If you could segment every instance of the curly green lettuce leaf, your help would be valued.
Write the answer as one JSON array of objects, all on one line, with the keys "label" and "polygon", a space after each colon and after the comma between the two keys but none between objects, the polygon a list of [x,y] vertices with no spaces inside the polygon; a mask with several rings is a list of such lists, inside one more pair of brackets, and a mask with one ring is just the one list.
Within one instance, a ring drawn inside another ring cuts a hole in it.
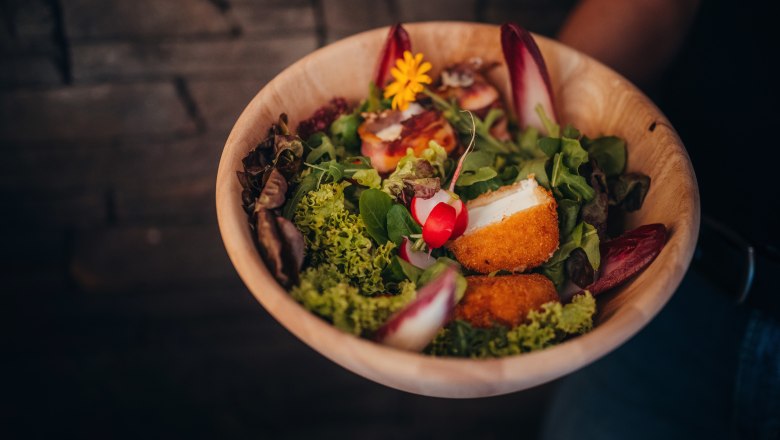
[{"label": "curly green lettuce leaf", "polygon": [[499,357],[524,353],[544,349],[561,342],[569,337],[589,331],[593,325],[593,317],[596,311],[596,303],[594,298],[587,290],[584,294],[575,296],[571,303],[564,305],[558,302],[550,302],[543,305],[540,309],[529,312],[525,323],[511,329],[500,325],[489,328],[474,328],[467,321],[456,320],[446,326],[426,349],[427,353],[438,356],[448,356],[478,358]]},{"label": "curly green lettuce leaf", "polygon": [[334,264],[325,263],[319,266],[310,268],[301,273],[300,283],[291,289],[291,296],[309,310],[330,322],[336,327],[346,332],[356,335],[366,335],[378,329],[391,315],[414,299],[416,295],[416,288],[413,282],[404,281],[399,284],[399,293],[395,295],[383,295],[367,297],[360,293],[360,289],[343,280],[340,274],[340,268]]},{"label": "curly green lettuce leaf", "polygon": [[369,295],[386,292],[381,273],[390,262],[395,245],[390,241],[378,246],[373,242],[361,217],[347,209],[345,203],[344,190],[350,184],[343,182],[324,184],[303,196],[295,210],[294,222],[303,235],[311,266],[316,266],[328,262],[338,269],[334,274],[338,279],[359,288],[360,294]]}]

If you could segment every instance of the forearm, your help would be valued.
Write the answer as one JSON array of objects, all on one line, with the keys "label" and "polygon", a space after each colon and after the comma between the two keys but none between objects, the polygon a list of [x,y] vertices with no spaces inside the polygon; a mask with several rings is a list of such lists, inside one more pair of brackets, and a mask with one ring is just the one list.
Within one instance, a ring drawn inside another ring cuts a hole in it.
[{"label": "forearm", "polygon": [[699,0],[582,0],[569,17],[559,33],[560,41],[586,53],[608,65],[638,84],[649,84],[660,75],[672,59],[681,45],[693,20],[699,4]]}]

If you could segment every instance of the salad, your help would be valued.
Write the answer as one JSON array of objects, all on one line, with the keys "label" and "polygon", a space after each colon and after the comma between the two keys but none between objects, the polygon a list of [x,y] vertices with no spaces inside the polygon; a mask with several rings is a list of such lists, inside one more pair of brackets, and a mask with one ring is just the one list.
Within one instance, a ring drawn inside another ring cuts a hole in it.
[{"label": "salad", "polygon": [[499,65],[498,60],[452,60],[436,79],[429,75],[433,67],[420,53],[413,53],[410,37],[401,25],[392,26],[364,101],[354,104],[336,96],[293,129],[283,113],[262,142],[243,159],[244,169],[236,172],[243,188],[242,201],[259,251],[269,271],[297,302],[338,329],[394,347],[433,355],[480,358],[506,356],[545,348],[591,329],[598,306],[595,296],[615,287],[645,268],[660,252],[666,240],[666,227],[658,223],[620,232],[620,212],[640,209],[651,183],[648,175],[626,172],[627,153],[625,141],[615,136],[588,137],[571,125],[560,125],[546,65],[531,34],[513,23],[501,27],[501,43],[510,78],[515,112],[505,107],[497,88],[489,82],[487,73]]}]

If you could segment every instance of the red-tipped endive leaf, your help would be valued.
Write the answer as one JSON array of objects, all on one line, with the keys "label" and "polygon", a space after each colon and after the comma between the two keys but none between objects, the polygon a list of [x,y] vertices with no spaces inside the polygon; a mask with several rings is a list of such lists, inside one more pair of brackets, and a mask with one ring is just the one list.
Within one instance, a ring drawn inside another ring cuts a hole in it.
[{"label": "red-tipped endive leaf", "polygon": [[383,344],[404,350],[420,351],[430,342],[451,317],[456,303],[456,270],[450,267],[439,276],[420,289],[416,299],[390,317],[387,322],[376,332],[376,340]]},{"label": "red-tipped endive leaf", "polygon": [[546,134],[544,126],[535,109],[540,103],[550,121],[557,122],[557,114],[555,110],[554,99],[550,78],[543,58],[539,49],[530,33],[515,23],[504,23],[501,28],[501,37],[503,53],[509,70],[513,101],[519,125],[522,128],[533,127]]},{"label": "red-tipped endive leaf", "polygon": [[374,84],[381,89],[385,86],[390,76],[390,70],[395,64],[396,60],[402,58],[405,51],[411,51],[411,41],[407,32],[400,23],[392,26],[389,32],[384,46],[379,58],[374,77]]},{"label": "red-tipped endive leaf", "polygon": [[651,224],[638,227],[602,244],[601,249],[602,259],[600,277],[585,289],[596,295],[619,285],[648,266],[662,250],[667,240],[667,228],[662,224]]},{"label": "red-tipped endive leaf", "polygon": [[452,206],[446,203],[438,203],[431,212],[423,227],[422,235],[424,240],[430,249],[435,249],[440,247],[446,243],[452,235],[455,226],[457,215],[456,209]]},{"label": "red-tipped endive leaf", "polygon": [[403,237],[403,240],[398,252],[399,257],[416,267],[424,270],[433,265],[437,260],[428,253],[423,251],[413,250],[413,244],[407,237]]}]

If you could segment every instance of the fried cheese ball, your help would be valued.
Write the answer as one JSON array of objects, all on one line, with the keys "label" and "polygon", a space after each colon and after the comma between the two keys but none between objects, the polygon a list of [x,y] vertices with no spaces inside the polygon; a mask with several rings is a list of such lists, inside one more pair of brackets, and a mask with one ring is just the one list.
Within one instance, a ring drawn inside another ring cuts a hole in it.
[{"label": "fried cheese ball", "polygon": [[537,309],[547,302],[559,300],[555,287],[548,278],[540,274],[521,274],[502,276],[471,276],[467,277],[468,286],[464,296],[456,307],[455,312],[455,319],[461,319],[469,322],[472,326],[485,328],[498,324],[514,327],[524,322],[529,312]]},{"label": "fried cheese ball", "polygon": [[530,178],[520,182],[480,196],[467,204],[469,219],[468,227],[463,235],[450,243],[448,247],[462,265],[474,271],[485,273],[501,270],[512,272],[522,272],[540,265],[550,258],[559,245],[559,236],[557,212],[557,203],[550,193],[536,183],[535,179]]}]

